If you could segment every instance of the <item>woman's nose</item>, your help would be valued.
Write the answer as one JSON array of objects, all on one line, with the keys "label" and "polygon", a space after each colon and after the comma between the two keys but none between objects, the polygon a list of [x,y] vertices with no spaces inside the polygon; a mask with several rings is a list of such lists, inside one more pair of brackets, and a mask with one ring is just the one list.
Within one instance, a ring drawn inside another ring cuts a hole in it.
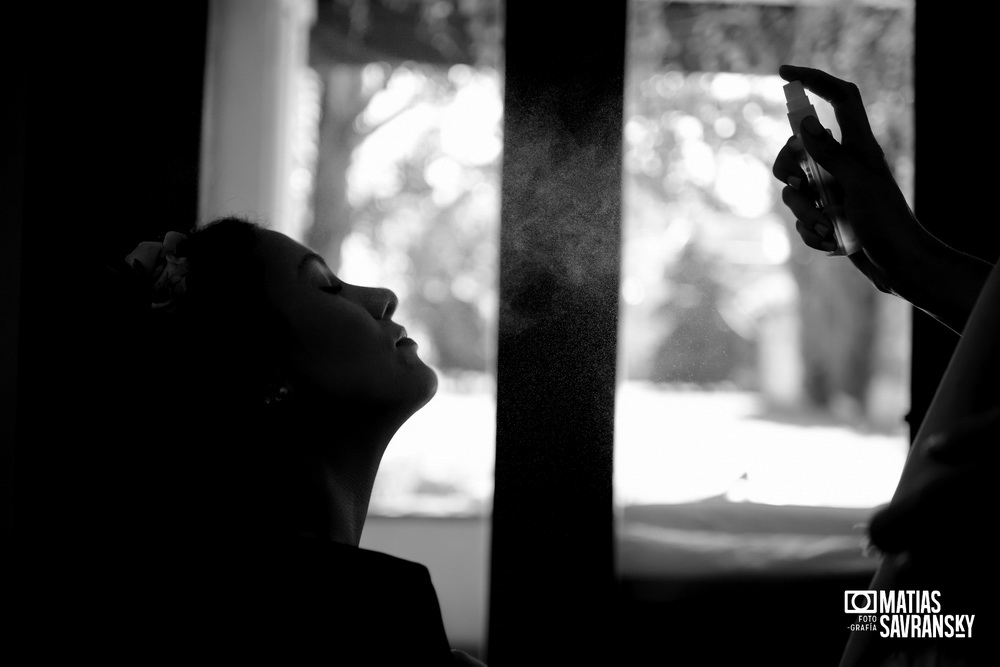
[{"label": "woman's nose", "polygon": [[354,290],[357,296],[358,301],[376,320],[388,319],[392,316],[398,304],[398,298],[391,290],[384,288],[355,287]]}]

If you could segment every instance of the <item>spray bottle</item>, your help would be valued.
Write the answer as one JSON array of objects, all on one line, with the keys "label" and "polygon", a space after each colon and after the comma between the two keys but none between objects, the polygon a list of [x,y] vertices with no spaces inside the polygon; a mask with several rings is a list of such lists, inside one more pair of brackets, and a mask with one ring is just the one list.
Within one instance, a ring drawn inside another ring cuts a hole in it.
[{"label": "spray bottle", "polygon": [[817,117],[816,111],[806,94],[802,82],[794,81],[783,86],[788,113],[789,122],[800,148],[800,166],[805,173],[817,205],[826,215],[833,225],[837,248],[829,255],[850,255],[862,249],[844,213],[840,188],[830,173],[813,160],[802,145],[800,125],[805,116]]}]

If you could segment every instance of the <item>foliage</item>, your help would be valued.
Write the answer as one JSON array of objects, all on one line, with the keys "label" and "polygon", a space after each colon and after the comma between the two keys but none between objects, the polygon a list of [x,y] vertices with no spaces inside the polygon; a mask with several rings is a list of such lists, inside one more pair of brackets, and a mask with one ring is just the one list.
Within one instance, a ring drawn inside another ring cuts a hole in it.
[{"label": "foliage", "polygon": [[[799,309],[800,341],[792,341],[804,363],[802,392],[815,403],[831,404],[842,395],[864,405],[871,377],[882,373],[901,385],[901,372],[884,368],[901,360],[872,354],[871,349],[886,349],[883,337],[905,335],[881,314],[885,302],[875,300],[845,262],[823,261],[798,241],[793,219],[780,204],[780,184],[769,175],[771,162],[788,134],[779,82],[774,75],[782,62],[818,67],[859,84],[875,133],[906,193],[912,182],[912,7],[883,7],[860,3],[832,3],[818,6],[688,3],[634,0],[632,10],[625,164],[627,181],[625,270],[643,282],[641,291],[658,306],[625,299],[625,335],[648,352],[629,355],[629,375],[642,377],[647,366],[659,380],[669,376],[662,370],[703,354],[705,341],[716,339],[715,347],[723,349],[719,319],[730,324],[729,345],[756,340],[764,317],[789,306]],[[742,264],[725,251],[733,242],[748,241],[752,227],[773,235],[776,225],[790,242],[785,262],[770,266],[765,256]],[[680,290],[667,278],[637,267],[641,262],[691,262],[690,244],[698,245],[705,278]],[[677,351],[676,313],[685,311],[679,300],[692,300],[691,289],[698,289],[697,304],[716,303],[717,316],[695,317],[685,325],[686,352]],[[794,293],[780,292],[773,298],[762,297],[762,287],[775,272],[793,277],[797,287]],[[736,155],[743,162],[739,187],[726,188],[722,163]],[[706,359],[700,376],[691,368],[687,380],[708,381],[714,367]],[[658,257],[645,247],[655,238],[664,239]],[[759,302],[740,318],[732,314],[749,301]],[[736,217],[744,219],[743,239],[730,223]],[[675,361],[664,361],[663,354],[680,355]]]},{"label": "foliage", "polygon": [[432,361],[443,370],[486,370],[491,360],[487,353],[488,328],[495,322],[497,246],[499,205],[500,99],[496,72],[459,66],[447,69],[407,64],[395,69],[383,93],[387,96],[405,88],[396,101],[380,112],[378,95],[358,118],[357,127],[367,138],[357,146],[347,177],[352,233],[347,246],[364,250],[369,265],[382,267],[379,279],[401,293],[400,319],[424,335]]},{"label": "foliage", "polygon": [[[878,372],[877,362],[856,351],[873,347],[880,328],[844,324],[859,315],[870,322],[882,321],[870,296],[847,275],[843,263],[819,261],[797,241],[792,221],[780,205],[780,184],[770,176],[770,164],[787,135],[783,101],[774,73],[781,62],[820,67],[860,84],[875,132],[906,192],[912,173],[912,9],[851,2],[805,6],[743,3],[683,3],[664,0],[632,0],[624,164],[627,185],[624,263],[626,344],[640,350],[625,355],[628,375],[715,382],[725,365],[746,377],[760,319],[787,308],[800,308],[806,389],[821,404],[844,392],[863,402],[868,378]],[[499,15],[497,3],[435,0],[338,0],[328,3],[338,18],[338,40],[351,39],[378,62],[350,62],[357,83],[376,72],[377,86],[355,86],[357,108],[345,116],[351,136],[323,151],[347,150],[353,160],[328,177],[348,185],[338,196],[350,211],[337,242],[357,258],[344,267],[400,291],[404,318],[428,341],[425,350],[442,370],[490,368],[489,338],[496,319],[496,250],[499,221],[500,62]],[[440,48],[434,64],[417,64],[405,54],[378,51],[392,36],[374,18],[412,16],[417,41],[462,46],[449,57]],[[465,104],[472,87],[493,98],[488,111]],[[793,277],[797,290],[765,291],[781,275]],[[708,365],[709,349],[727,349],[733,353]],[[680,276],[696,265],[702,277],[685,283]],[[494,147],[475,157],[469,150],[477,142]],[[700,356],[706,361],[680,372],[679,367]],[[832,305],[821,315],[813,305],[820,299]],[[833,299],[822,291],[831,285],[842,286]],[[829,342],[841,335],[854,339],[850,345]]]}]

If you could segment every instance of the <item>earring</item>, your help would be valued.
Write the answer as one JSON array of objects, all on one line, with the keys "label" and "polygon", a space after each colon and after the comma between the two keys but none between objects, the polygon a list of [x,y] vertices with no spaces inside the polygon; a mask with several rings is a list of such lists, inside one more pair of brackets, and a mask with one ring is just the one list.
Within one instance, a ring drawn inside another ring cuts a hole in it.
[{"label": "earring", "polygon": [[272,405],[282,402],[287,396],[289,392],[287,387],[283,385],[273,385],[268,387],[268,389],[263,399],[263,403],[266,405]]}]

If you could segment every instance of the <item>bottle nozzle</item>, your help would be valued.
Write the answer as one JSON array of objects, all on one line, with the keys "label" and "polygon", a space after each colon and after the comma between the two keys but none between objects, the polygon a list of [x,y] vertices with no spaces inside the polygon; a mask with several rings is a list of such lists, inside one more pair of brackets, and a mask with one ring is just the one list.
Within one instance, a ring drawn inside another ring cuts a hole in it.
[{"label": "bottle nozzle", "polygon": [[807,106],[810,104],[804,88],[801,82],[797,81],[793,81],[783,86],[783,90],[786,100],[786,104],[789,111]]}]

